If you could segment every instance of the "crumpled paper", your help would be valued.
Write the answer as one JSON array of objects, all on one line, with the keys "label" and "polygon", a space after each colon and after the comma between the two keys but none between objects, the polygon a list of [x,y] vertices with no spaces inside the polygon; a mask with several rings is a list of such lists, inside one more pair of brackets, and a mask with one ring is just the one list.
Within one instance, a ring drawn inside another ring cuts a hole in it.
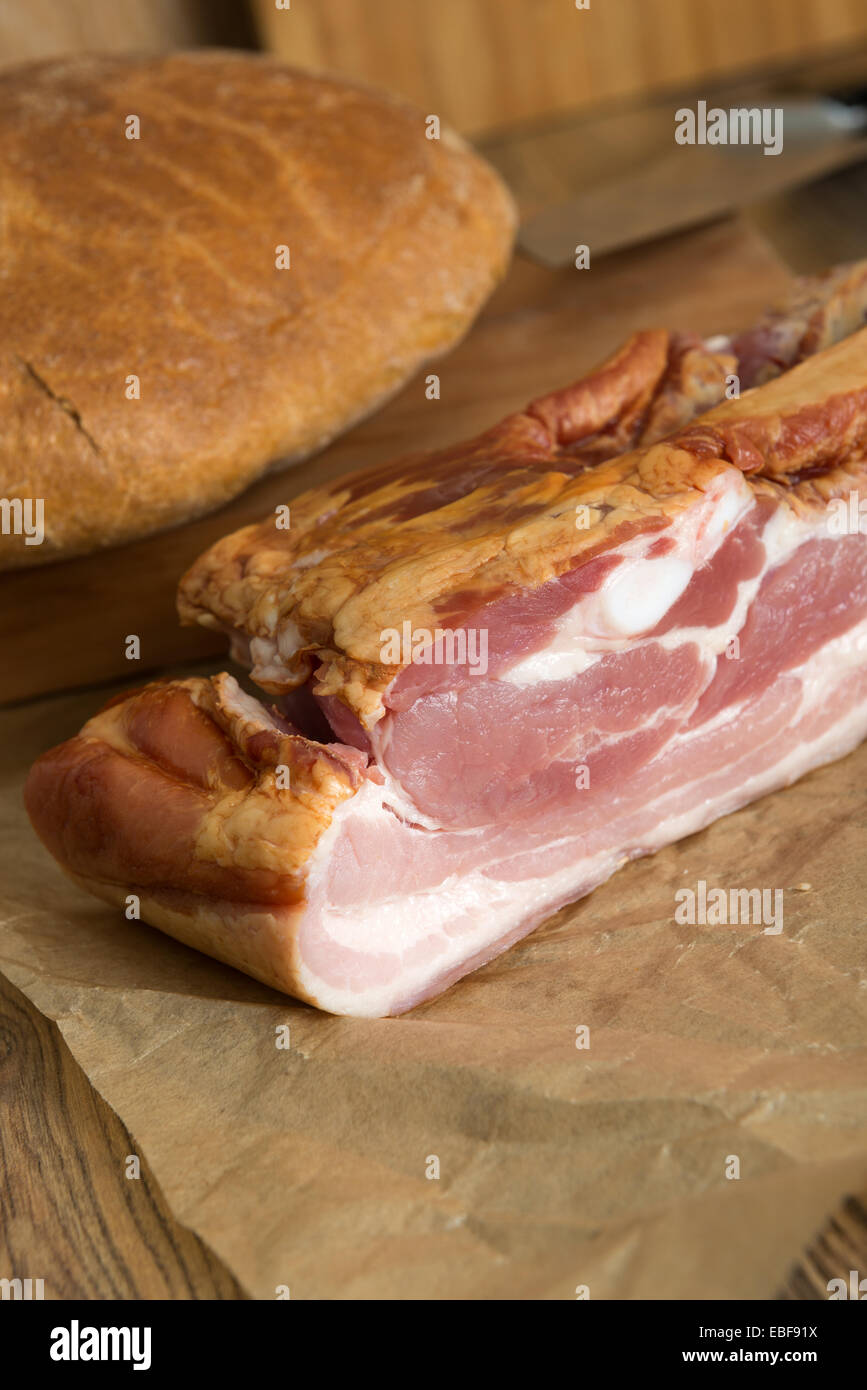
[{"label": "crumpled paper", "polygon": [[[58,1026],[81,1067],[136,1138],[177,1217],[209,1243],[253,1296],[272,1299],[286,1285],[292,1298],[669,1298],[769,1298],[835,1201],[867,1176],[867,809],[867,747],[649,859],[633,862],[587,899],[563,911],[507,954],[407,1016],[379,1021],[334,1018],[294,1002],[91,899],[64,878],[29,828],[19,794],[28,765],[43,749],[75,732],[101,700],[89,691],[0,712],[0,815],[6,864],[0,899],[0,968]],[[778,936],[753,926],[678,925],[675,893],[701,880],[710,886],[783,888],[784,928]]]}]

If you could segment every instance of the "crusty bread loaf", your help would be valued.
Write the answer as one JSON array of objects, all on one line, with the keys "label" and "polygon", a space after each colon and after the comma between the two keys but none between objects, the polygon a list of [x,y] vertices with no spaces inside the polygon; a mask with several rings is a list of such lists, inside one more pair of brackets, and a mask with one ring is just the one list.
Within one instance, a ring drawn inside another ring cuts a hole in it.
[{"label": "crusty bread loaf", "polygon": [[[44,499],[45,542],[26,546],[10,520],[0,538],[0,569],[42,562],[139,537],[221,505],[273,463],[295,461],[314,451],[397,389],[424,360],[449,348],[463,333],[507,263],[514,226],[514,206],[497,176],[452,133],[427,139],[425,116],[402,102],[345,82],[294,71],[268,58],[222,51],[145,58],[79,57],[20,66],[0,74],[0,498]],[[126,138],[132,115],[140,121],[140,139]],[[289,268],[276,267],[280,246],[289,248]]]}]

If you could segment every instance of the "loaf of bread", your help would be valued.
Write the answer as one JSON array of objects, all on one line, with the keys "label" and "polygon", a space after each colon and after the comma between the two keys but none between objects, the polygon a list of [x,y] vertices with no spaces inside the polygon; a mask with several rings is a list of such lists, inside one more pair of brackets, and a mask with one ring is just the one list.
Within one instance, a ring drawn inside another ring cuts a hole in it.
[{"label": "loaf of bread", "polygon": [[426,360],[448,349],[463,334],[507,263],[516,219],[509,194],[492,170],[452,134],[403,102],[350,83],[295,71],[269,58],[223,51],[157,57],[76,57],[15,67],[0,74],[0,419],[1,569],[42,562],[117,544],[181,522],[224,503],[271,466],[299,461],[377,406]]}]

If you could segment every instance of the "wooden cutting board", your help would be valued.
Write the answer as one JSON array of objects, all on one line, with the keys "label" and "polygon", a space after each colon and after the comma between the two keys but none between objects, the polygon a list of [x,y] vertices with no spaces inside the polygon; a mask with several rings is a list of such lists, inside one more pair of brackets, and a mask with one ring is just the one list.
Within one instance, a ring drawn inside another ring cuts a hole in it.
[{"label": "wooden cutting board", "polygon": [[[0,703],[130,676],[131,681],[162,667],[223,652],[225,642],[201,629],[180,628],[173,601],[178,579],[202,550],[225,533],[258,519],[307,488],[364,465],[457,440],[478,431],[537,396],[577,378],[637,328],[670,327],[709,333],[729,331],[744,325],[785,290],[791,275],[766,242],[742,220],[732,220],[609,258],[585,270],[546,271],[519,257],[462,345],[430,369],[440,377],[440,400],[427,400],[423,371],[386,407],[303,465],[273,473],[230,505],[198,521],[126,547],[43,568],[0,575]],[[130,663],[125,654],[127,636],[140,637],[141,660]]]}]

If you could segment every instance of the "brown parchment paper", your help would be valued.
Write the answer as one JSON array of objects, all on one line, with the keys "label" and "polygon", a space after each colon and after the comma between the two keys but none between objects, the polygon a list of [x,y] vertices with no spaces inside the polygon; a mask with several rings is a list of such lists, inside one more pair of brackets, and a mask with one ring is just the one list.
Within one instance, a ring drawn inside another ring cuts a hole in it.
[{"label": "brown parchment paper", "polygon": [[[291,1001],[93,901],[67,882],[28,829],[19,790],[31,758],[76,730],[107,694],[89,692],[0,712],[0,813],[4,862],[0,915],[0,968],[58,1027],[91,1081],[128,1126],[179,1219],[207,1240],[253,1296],[272,1299],[281,1284],[296,1298],[574,1298],[580,1284],[595,1298],[772,1297],[799,1251],[843,1192],[862,1185],[867,1171],[867,811],[867,748],[652,858],[637,862],[441,998],[396,1021],[338,1020]],[[784,931],[675,924],[675,891],[701,879],[711,886],[783,888]],[[290,1050],[274,1045],[279,1024],[290,1025]],[[590,1049],[574,1046],[579,1025],[590,1028]],[[739,1158],[740,1178],[725,1177],[730,1155]]]}]

